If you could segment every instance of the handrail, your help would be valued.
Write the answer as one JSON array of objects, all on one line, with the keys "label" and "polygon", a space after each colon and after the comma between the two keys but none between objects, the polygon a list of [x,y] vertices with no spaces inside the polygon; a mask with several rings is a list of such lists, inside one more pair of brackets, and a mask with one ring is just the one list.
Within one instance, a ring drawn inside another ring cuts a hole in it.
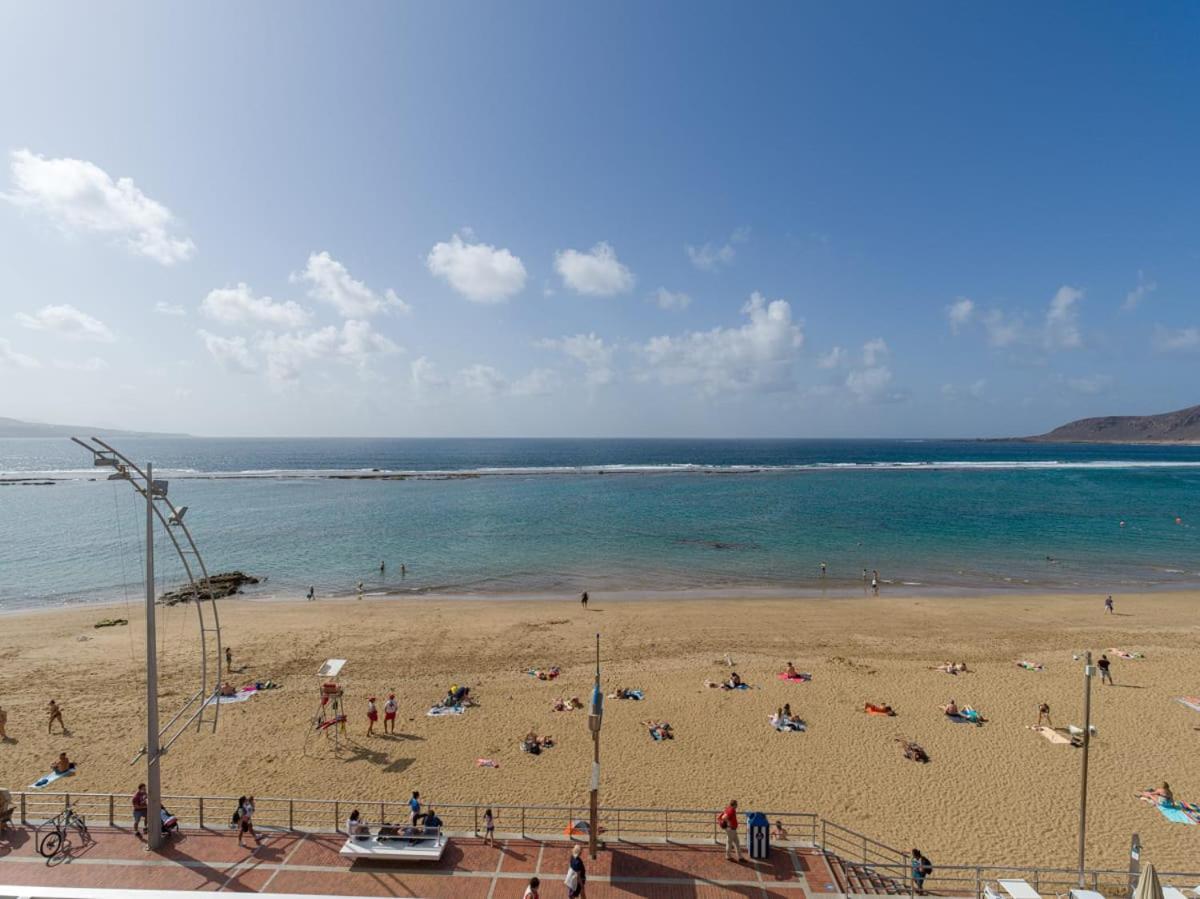
[{"label": "handrail", "polygon": [[[906,893],[914,890],[908,854],[813,813],[764,811],[771,823],[781,822],[790,835],[786,845],[814,847],[847,863],[897,883]],[[436,802],[425,805],[426,810],[435,808],[447,835],[478,834],[483,809],[491,808],[497,833],[567,841],[583,839],[587,835],[574,830],[571,823],[588,819],[583,807],[567,805],[514,805]],[[382,823],[407,822],[409,811],[405,801],[256,797],[255,823],[258,828],[293,832],[344,833],[343,813],[356,808],[380,816],[378,821],[367,821],[374,831]],[[626,807],[600,807],[599,822],[606,840],[635,842],[648,839],[683,844],[719,844],[715,809]],[[982,897],[985,885],[1010,875],[1030,879],[1037,890],[1062,892],[1079,885],[1080,869],[1046,866],[996,865],[940,865],[925,879],[925,891]],[[110,826],[133,816],[128,794],[25,791],[12,791],[13,802],[21,824],[40,826],[67,806]],[[208,829],[225,827],[229,819],[212,811],[214,803],[232,810],[240,796],[169,795],[162,800],[181,823]],[[1120,896],[1129,892],[1129,870],[1096,868],[1085,870],[1085,881],[1093,888],[1109,884],[1109,893]],[[1178,882],[1191,889],[1200,881],[1200,871],[1158,871],[1159,880]],[[128,811],[119,815],[118,804]]]}]

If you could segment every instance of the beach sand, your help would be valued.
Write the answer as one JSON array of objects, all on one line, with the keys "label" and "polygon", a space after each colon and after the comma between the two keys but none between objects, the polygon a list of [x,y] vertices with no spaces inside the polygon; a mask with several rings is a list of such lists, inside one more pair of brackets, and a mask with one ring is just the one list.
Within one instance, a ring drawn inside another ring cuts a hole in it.
[{"label": "beach sand", "polygon": [[[1094,682],[1088,864],[1124,868],[1131,832],[1140,832],[1147,859],[1170,871],[1200,868],[1200,828],[1170,824],[1134,794],[1166,779],[1182,800],[1200,802],[1200,715],[1172,699],[1200,692],[1195,592],[1117,596],[1117,615],[1104,615],[1101,597],[1014,595],[964,598],[694,599],[615,601],[595,594],[587,611],[574,600],[449,601],[438,598],[265,603],[231,600],[220,605],[225,637],[246,680],[271,678],[284,687],[222,710],[219,732],[184,735],[163,761],[164,793],[405,800],[414,788],[432,802],[559,804],[586,802],[592,748],[584,711],[553,713],[553,698],[590,695],[594,634],[602,633],[603,687],[642,688],[646,700],[605,703],[602,804],[714,809],[735,796],[744,809],[812,811],[903,850],[917,845],[938,864],[1074,865],[1081,753],[1032,733],[1039,702],[1049,702],[1056,726],[1081,722],[1083,679],[1071,653],[1120,647],[1145,653],[1144,661],[1112,661],[1117,687]],[[80,766],[71,791],[131,791],[145,768],[128,764],[142,742],[142,621],[135,605],[0,616],[0,704],[8,710],[10,743],[0,746],[0,786],[23,790],[64,748]],[[195,611],[179,606],[160,612],[164,719],[195,686]],[[344,657],[351,744],[339,760],[310,724],[318,703],[316,670],[327,657]],[[366,737],[366,698],[398,693],[400,738]],[[453,683],[468,684],[481,704],[462,717],[434,719],[424,713]],[[938,708],[950,698],[979,708],[991,721],[980,728],[948,723]],[[810,725],[805,734],[776,734],[766,717],[785,702]],[[536,757],[519,752],[518,739],[530,729],[555,736],[558,746]],[[52,696],[62,704],[71,736],[46,736],[45,705]],[[726,692],[702,686],[727,676],[726,653],[753,690]],[[920,741],[933,759],[927,766],[905,761],[894,736]],[[672,742],[654,743],[639,721],[668,719],[678,735]],[[784,683],[775,677],[789,660],[814,676],[809,684]],[[929,668],[948,660],[967,660],[973,673],[953,677]],[[564,672],[555,682],[536,681],[524,669],[558,664]],[[890,702],[898,718],[864,715],[864,701]],[[130,618],[130,627],[93,630],[95,620],[112,615]],[[1016,667],[1022,657],[1045,663],[1042,673]],[[500,769],[476,768],[476,757],[496,758]]]}]

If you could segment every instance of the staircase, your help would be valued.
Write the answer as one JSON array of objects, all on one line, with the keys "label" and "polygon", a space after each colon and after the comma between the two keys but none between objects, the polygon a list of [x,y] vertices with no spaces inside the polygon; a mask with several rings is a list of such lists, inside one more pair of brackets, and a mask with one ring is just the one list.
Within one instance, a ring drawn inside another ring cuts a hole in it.
[{"label": "staircase", "polygon": [[834,876],[840,891],[847,894],[886,895],[905,895],[909,892],[904,883],[891,877],[880,874],[870,865],[845,861],[840,857],[826,850],[824,854],[827,863]]}]

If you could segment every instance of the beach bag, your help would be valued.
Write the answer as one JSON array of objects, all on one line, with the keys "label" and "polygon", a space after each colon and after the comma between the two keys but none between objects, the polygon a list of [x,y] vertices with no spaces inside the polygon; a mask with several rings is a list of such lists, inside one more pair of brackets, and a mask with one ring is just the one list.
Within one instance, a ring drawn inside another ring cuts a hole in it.
[{"label": "beach bag", "polygon": [[928,858],[922,858],[920,865],[920,873],[923,878],[929,876],[933,870],[933,866]]},{"label": "beach bag", "polygon": [[724,811],[723,811],[717,815],[717,823],[720,829],[724,830],[728,829],[728,823]]},{"label": "beach bag", "polygon": [[564,883],[567,889],[573,896],[578,889],[580,884],[580,879],[578,871],[573,868],[568,871]]}]

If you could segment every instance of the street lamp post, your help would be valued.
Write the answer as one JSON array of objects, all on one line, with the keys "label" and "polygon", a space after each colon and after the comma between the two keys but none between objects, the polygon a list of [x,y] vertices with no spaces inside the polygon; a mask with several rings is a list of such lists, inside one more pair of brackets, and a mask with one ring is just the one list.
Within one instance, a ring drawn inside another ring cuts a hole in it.
[{"label": "street lamp post", "polygon": [[1079,886],[1084,889],[1085,885],[1086,820],[1087,810],[1088,770],[1091,727],[1090,722],[1091,696],[1091,679],[1095,673],[1092,664],[1092,654],[1089,650],[1085,656],[1084,679],[1084,708],[1082,746],[1081,790],[1079,816],[1078,852]]},{"label": "street lamp post", "polygon": [[589,853],[591,859],[595,861],[597,854],[599,821],[598,823],[598,797],[600,773],[600,734],[603,708],[603,695],[600,683],[600,635],[596,634],[595,678],[588,724],[593,736],[593,746],[594,752],[591,779],[589,825],[588,831]]}]

